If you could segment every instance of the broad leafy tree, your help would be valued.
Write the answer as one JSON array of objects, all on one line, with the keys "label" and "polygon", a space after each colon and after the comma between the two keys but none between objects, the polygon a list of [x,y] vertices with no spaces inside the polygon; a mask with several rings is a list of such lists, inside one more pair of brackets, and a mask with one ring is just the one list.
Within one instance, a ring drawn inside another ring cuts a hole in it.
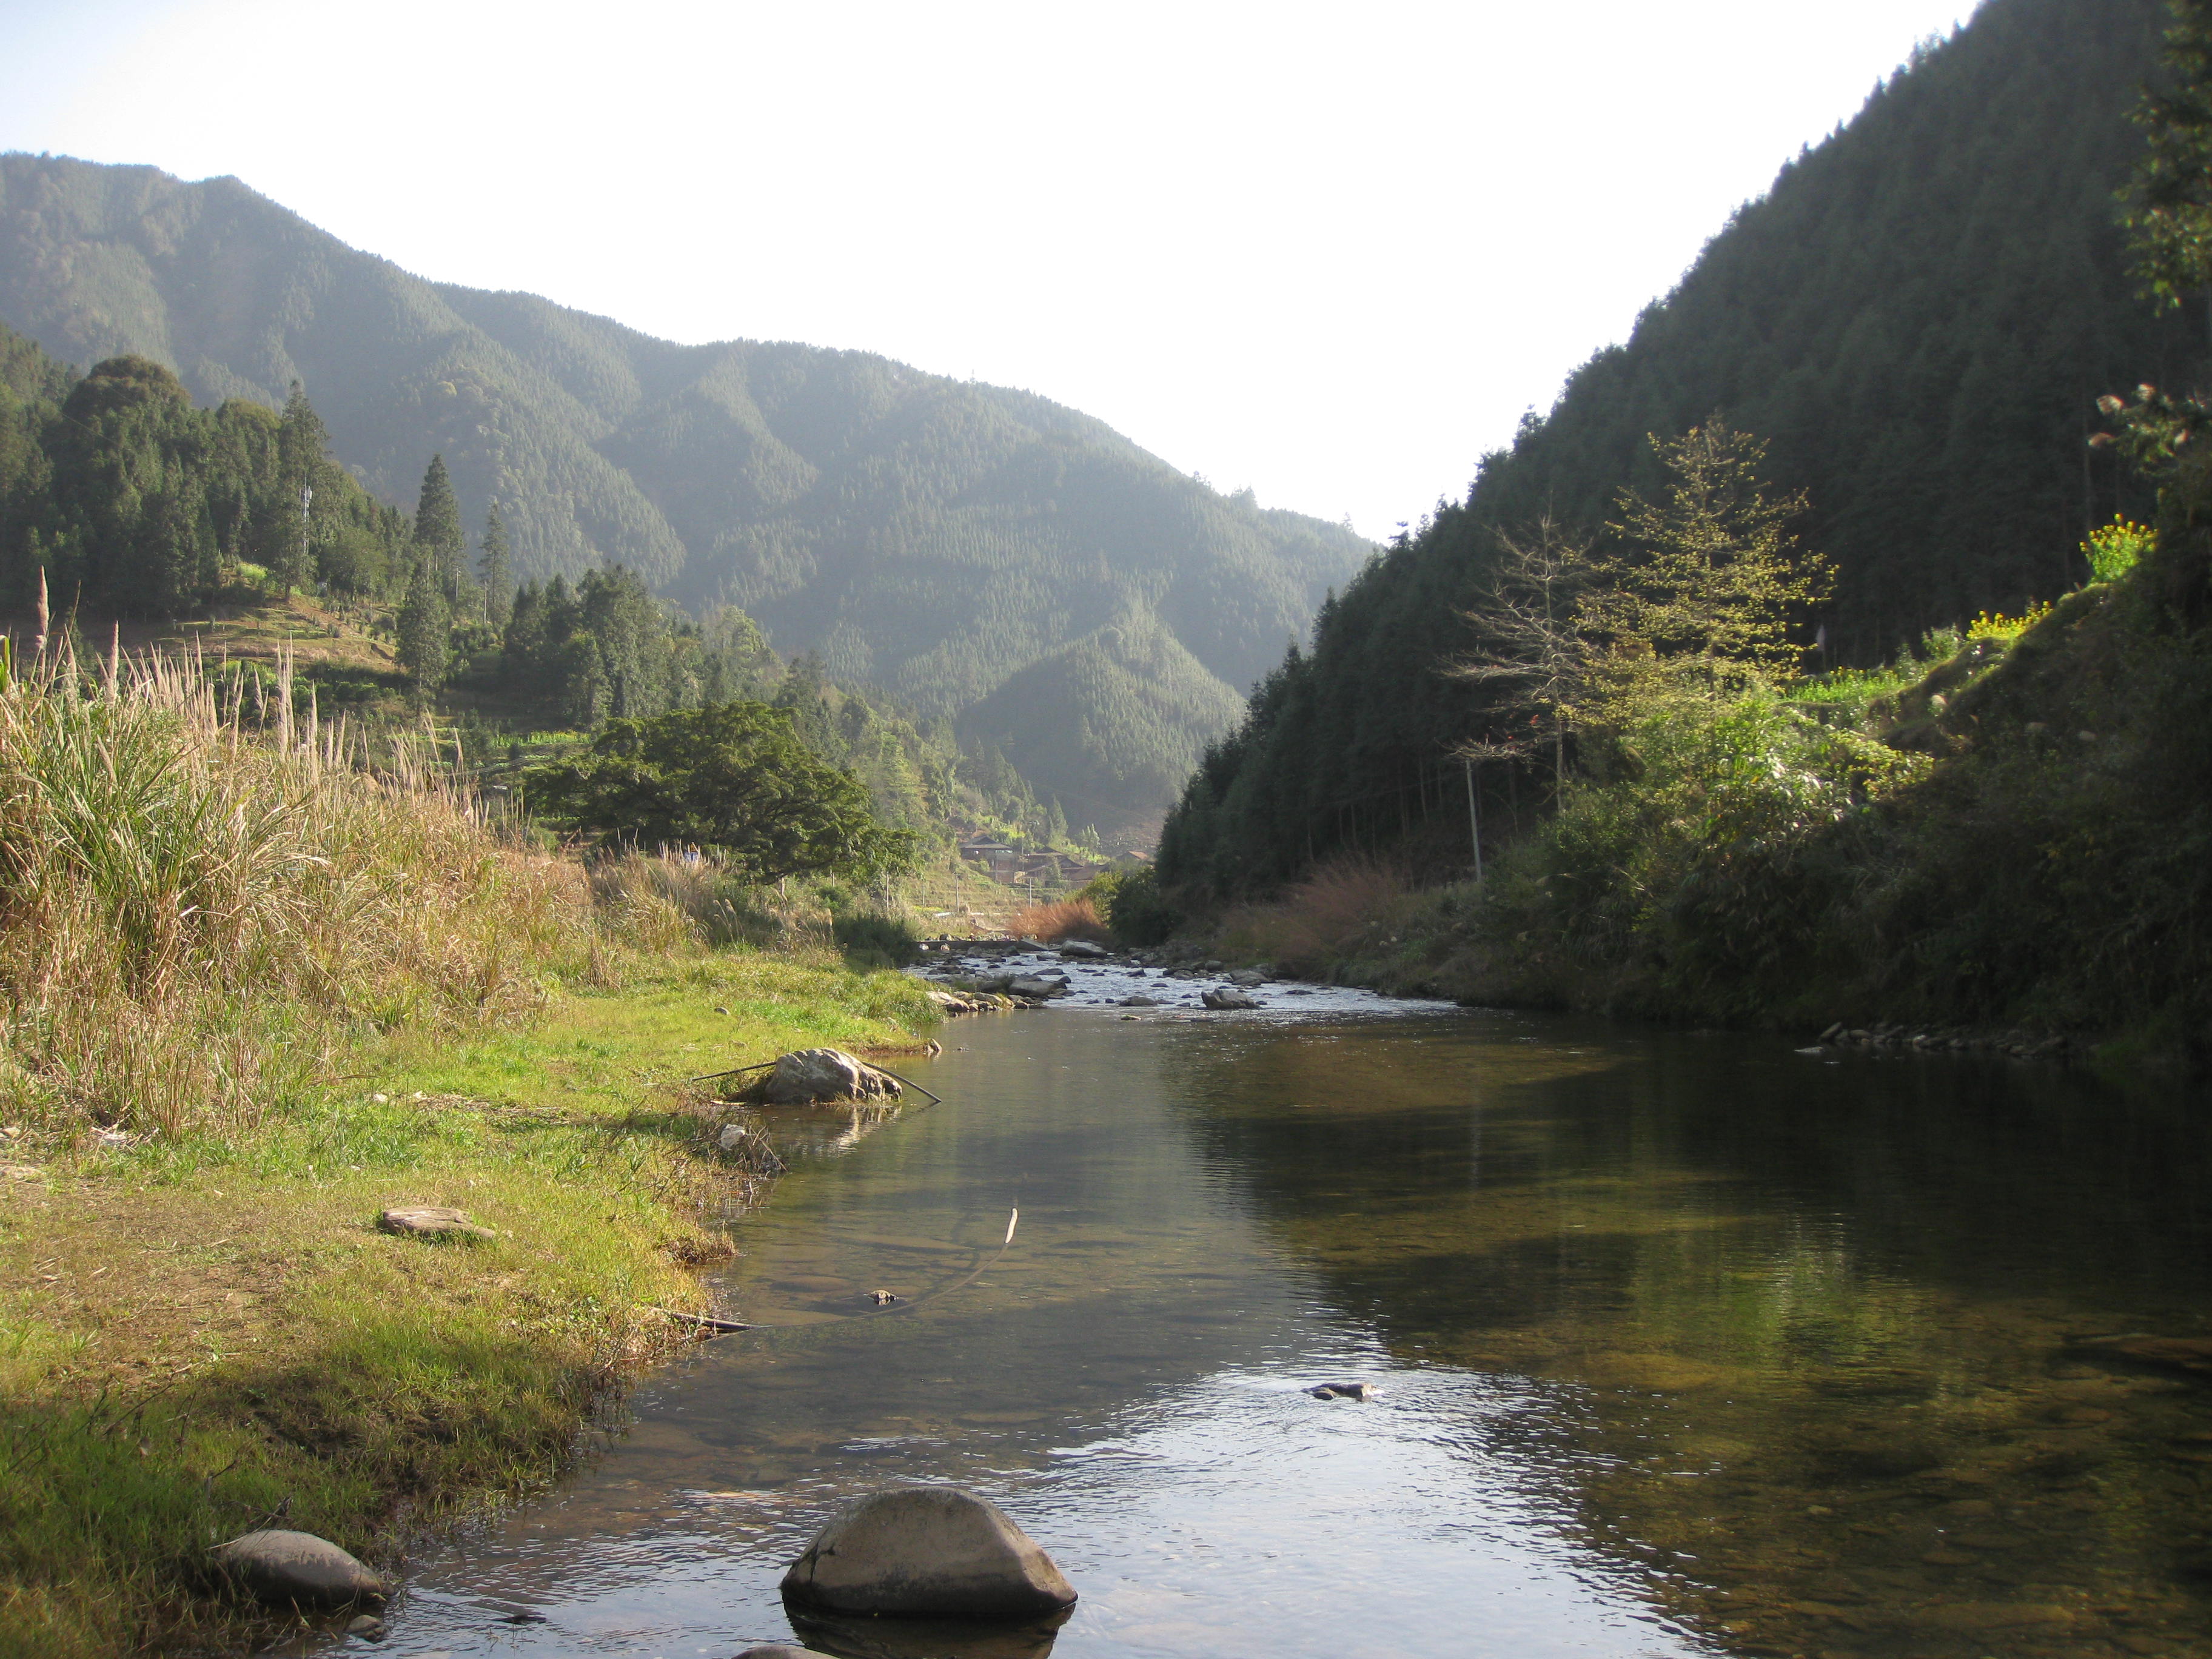
[{"label": "broad leafy tree", "polygon": [[800,740],[787,712],[754,702],[732,702],[635,720],[609,720],[582,754],[531,771],[526,777],[526,799],[535,813],[611,845],[709,847],[720,850],[750,878],[765,881],[793,875],[832,874],[864,881],[911,867],[918,843],[911,832],[884,828],[875,818],[867,792],[852,773],[822,763]]}]

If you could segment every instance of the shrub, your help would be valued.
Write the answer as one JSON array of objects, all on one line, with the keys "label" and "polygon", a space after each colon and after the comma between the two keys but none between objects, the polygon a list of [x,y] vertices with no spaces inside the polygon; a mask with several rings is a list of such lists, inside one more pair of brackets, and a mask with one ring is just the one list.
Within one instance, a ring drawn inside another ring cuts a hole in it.
[{"label": "shrub", "polygon": [[2125,574],[2156,546],[2156,534],[2153,528],[2121,518],[2094,532],[2081,544],[2081,550],[2089,563],[2092,582],[2111,582]]},{"label": "shrub", "polygon": [[917,958],[919,938],[905,917],[872,911],[849,911],[833,916],[832,938],[851,967],[864,969],[902,967]]},{"label": "shrub", "polygon": [[1101,872],[1073,896],[1089,902],[1115,937],[1130,945],[1146,946],[1164,943],[1186,921],[1184,912],[1161,890],[1153,866],[1139,865]]}]

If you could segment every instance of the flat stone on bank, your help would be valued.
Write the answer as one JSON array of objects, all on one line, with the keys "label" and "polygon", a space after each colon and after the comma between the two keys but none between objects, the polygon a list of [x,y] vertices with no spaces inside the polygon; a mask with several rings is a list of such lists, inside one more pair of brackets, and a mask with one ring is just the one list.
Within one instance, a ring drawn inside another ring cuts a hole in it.
[{"label": "flat stone on bank", "polygon": [[313,1534],[283,1528],[253,1531],[215,1548],[211,1553],[216,1569],[264,1603],[332,1607],[384,1600],[387,1589],[381,1577],[340,1547]]},{"label": "flat stone on bank", "polygon": [[997,1506],[971,1493],[951,1487],[912,1486],[870,1494],[848,1504],[820,1532],[782,1578],[781,1591],[788,1600],[835,1612],[873,1615],[1020,1620],[1073,1605],[1078,1595],[1047,1554]]},{"label": "flat stone on bank", "polygon": [[492,1240],[497,1237],[494,1230],[471,1223],[463,1210],[436,1206],[386,1209],[380,1213],[378,1223],[384,1231],[396,1234],[430,1237],[459,1236]]}]

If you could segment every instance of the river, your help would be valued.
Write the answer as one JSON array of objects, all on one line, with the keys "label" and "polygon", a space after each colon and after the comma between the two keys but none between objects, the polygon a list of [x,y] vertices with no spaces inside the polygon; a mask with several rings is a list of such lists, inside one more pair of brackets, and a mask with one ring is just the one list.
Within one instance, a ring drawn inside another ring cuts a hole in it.
[{"label": "river", "polygon": [[[446,1538],[413,1563],[384,1651],[416,1656],[717,1656],[791,1635],[775,1582],[812,1530],[846,1497],[897,1480],[955,1480],[993,1497],[1054,1556],[1083,1598],[1057,1636],[977,1642],[938,1632],[812,1632],[859,1656],[1085,1659],[1540,1659],[1702,1654],[1944,1659],[1992,1655],[2212,1655],[2212,1388],[2101,1358],[2084,1336],[2212,1331],[2207,1130],[2180,1091],[2115,1091],[2075,1073],[1977,1056],[1803,1054],[1782,1042],[1268,990],[1264,1012],[1215,1017],[1079,1006],[957,1022],[939,1059],[902,1068],[945,1098],[877,1122],[832,1113],[776,1126],[795,1168],[738,1232],[724,1302],[763,1327],[705,1345],[639,1392],[629,1429],[553,1497]],[[1369,1382],[1373,1400],[1316,1400],[1312,1386]]]}]

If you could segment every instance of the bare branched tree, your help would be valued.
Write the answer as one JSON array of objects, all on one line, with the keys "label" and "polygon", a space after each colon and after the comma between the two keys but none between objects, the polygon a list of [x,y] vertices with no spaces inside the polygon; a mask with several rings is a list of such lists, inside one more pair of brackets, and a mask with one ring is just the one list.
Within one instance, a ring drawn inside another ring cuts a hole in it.
[{"label": "bare branched tree", "polygon": [[1591,665],[1594,648],[1579,627],[1580,598],[1597,568],[1589,544],[1567,534],[1548,515],[1527,534],[1498,533],[1501,557],[1478,605],[1464,613],[1476,632],[1477,646],[1444,671],[1452,678],[1503,687],[1510,736],[1472,739],[1455,746],[1454,755],[1468,759],[1520,758],[1549,747],[1558,787],[1565,787],[1565,738]]}]

